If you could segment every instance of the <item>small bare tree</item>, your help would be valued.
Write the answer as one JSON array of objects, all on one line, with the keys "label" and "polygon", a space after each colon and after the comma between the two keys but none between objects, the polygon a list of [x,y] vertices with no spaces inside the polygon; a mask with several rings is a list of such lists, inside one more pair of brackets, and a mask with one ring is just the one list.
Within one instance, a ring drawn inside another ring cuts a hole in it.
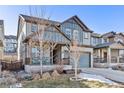
[{"label": "small bare tree", "polygon": [[[36,43],[37,41],[38,45],[38,48],[40,52],[39,55],[40,59],[39,57],[40,61],[40,65],[41,69],[40,71],[42,76],[43,70],[42,72],[42,68],[43,54],[43,44],[44,32],[45,28],[40,28],[42,27],[38,28],[38,30],[31,35],[32,36],[31,39],[31,43]],[[41,18],[37,18],[36,20],[32,18],[31,21],[32,24],[34,20],[37,21],[36,25],[37,23],[37,28],[39,26],[38,25],[43,24],[47,24],[47,21],[46,20],[42,20],[40,19],[45,17],[45,11],[42,11],[44,10],[40,8],[41,11],[37,11],[37,8],[35,7],[34,6],[35,10],[35,11],[33,11],[34,12],[35,12],[35,17],[36,16]],[[31,8],[30,6],[29,8],[30,14],[32,17],[32,9]]]},{"label": "small bare tree", "polygon": [[74,70],[75,68],[75,77],[76,81],[78,77],[77,78],[78,70],[78,66],[81,53],[80,54],[80,49],[79,49],[77,41],[74,40],[71,46],[70,47],[71,54],[70,52],[71,56],[72,60],[73,59],[75,65]]}]

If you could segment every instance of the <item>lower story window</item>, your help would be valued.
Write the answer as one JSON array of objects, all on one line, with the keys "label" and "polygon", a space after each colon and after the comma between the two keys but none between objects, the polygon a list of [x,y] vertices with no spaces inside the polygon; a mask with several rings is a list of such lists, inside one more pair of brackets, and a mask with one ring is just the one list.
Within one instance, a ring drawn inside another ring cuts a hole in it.
[{"label": "lower story window", "polygon": [[[32,64],[39,65],[40,65],[41,60],[40,57],[40,51],[37,47],[33,47],[35,48],[32,48]],[[50,65],[50,62],[49,57],[42,57],[42,64],[45,65]]]}]

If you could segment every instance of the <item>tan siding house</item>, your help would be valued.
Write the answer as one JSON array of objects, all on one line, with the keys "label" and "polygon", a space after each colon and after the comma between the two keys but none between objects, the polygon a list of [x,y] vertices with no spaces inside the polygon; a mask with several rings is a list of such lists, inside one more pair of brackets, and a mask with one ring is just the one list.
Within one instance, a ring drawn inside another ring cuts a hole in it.
[{"label": "tan siding house", "polygon": [[114,65],[119,65],[124,64],[124,35],[122,33],[110,32],[105,34],[104,34],[100,37],[102,38],[104,42],[100,44],[98,44],[95,46],[94,47],[94,67],[110,67]]}]

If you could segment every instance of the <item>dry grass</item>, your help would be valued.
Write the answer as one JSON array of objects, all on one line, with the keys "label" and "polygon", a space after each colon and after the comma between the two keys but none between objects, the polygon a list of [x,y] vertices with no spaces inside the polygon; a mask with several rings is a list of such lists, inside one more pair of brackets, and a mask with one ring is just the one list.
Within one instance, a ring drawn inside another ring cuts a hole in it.
[{"label": "dry grass", "polygon": [[61,76],[55,79],[52,78],[47,80],[41,80],[43,79],[39,80],[25,81],[23,82],[23,86],[26,88],[116,88],[119,86],[112,85],[108,85],[108,84],[95,81],[90,81],[84,80],[76,82],[78,81],[70,81],[69,78],[73,76],[71,75],[61,75]]}]

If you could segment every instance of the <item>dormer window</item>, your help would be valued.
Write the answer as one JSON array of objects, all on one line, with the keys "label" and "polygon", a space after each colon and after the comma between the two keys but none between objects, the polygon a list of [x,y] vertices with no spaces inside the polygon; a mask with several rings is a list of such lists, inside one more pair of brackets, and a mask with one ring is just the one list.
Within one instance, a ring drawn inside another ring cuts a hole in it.
[{"label": "dormer window", "polygon": [[32,32],[36,32],[38,28],[36,24],[32,24],[31,30]]}]

